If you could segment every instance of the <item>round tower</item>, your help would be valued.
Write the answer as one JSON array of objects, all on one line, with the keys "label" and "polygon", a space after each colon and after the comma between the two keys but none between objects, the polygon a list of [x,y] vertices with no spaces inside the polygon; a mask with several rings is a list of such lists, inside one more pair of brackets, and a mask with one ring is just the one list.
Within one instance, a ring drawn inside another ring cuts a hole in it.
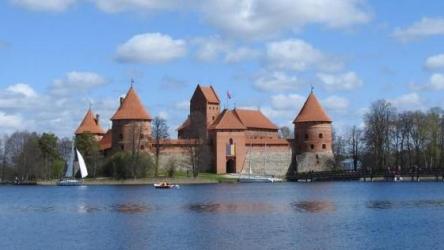
[{"label": "round tower", "polygon": [[120,99],[120,105],[116,112],[112,117],[112,151],[148,151],[151,140],[151,117],[144,107],[133,87],[131,86],[125,97]]},{"label": "round tower", "polygon": [[322,107],[312,91],[303,106],[295,120],[293,121],[294,125],[295,141],[295,150],[298,172],[321,171],[326,171],[331,170],[334,165],[334,159],[332,149],[332,121]]}]

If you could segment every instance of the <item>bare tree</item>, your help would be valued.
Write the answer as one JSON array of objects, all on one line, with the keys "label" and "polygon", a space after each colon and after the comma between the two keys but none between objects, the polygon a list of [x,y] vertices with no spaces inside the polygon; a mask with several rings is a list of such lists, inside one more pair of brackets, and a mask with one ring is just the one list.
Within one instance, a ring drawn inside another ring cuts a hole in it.
[{"label": "bare tree", "polygon": [[283,126],[279,128],[279,137],[283,139],[292,139],[293,137],[293,131],[287,126]]},{"label": "bare tree", "polygon": [[155,117],[153,121],[152,122],[152,137],[154,141],[155,153],[155,174],[156,178],[158,176],[159,164],[159,160],[161,148],[162,146],[161,142],[164,140],[169,138],[168,127],[165,119],[163,119],[159,117]]},{"label": "bare tree", "polygon": [[358,167],[358,163],[360,159],[361,152],[362,146],[362,142],[363,138],[362,137],[362,130],[358,128],[354,125],[351,130],[350,132],[349,139],[348,141],[350,146],[349,149],[349,153],[351,156],[353,160],[353,165],[354,171],[356,171]]},{"label": "bare tree", "polygon": [[[378,170],[382,170],[388,167],[388,160],[390,156],[390,131],[393,118],[395,111],[391,104],[384,100],[380,100],[375,102],[371,106],[370,111],[365,115],[364,119],[366,127],[365,134],[365,139],[368,149],[376,163],[376,167]],[[374,168],[373,164],[371,167]]]},{"label": "bare tree", "polygon": [[203,167],[209,164],[211,160],[210,147],[211,142],[209,136],[204,115],[199,113],[195,113],[191,124],[190,131],[191,138],[193,139],[193,143],[189,143],[188,150],[190,161],[192,168],[193,177],[197,177],[199,172],[203,169]]}]

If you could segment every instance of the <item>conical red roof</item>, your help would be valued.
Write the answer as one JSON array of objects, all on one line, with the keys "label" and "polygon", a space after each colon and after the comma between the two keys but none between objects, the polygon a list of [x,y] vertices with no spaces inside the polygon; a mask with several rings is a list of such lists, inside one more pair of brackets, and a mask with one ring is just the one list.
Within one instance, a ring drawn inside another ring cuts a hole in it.
[{"label": "conical red roof", "polygon": [[302,108],[293,123],[310,122],[332,122],[331,118],[330,118],[324,110],[316,97],[312,91],[308,97]]},{"label": "conical red roof", "polygon": [[104,133],[103,129],[100,127],[99,122],[100,121],[97,121],[91,109],[89,109],[86,114],[80,125],[75,132],[76,135],[84,133],[98,134],[103,135]]},{"label": "conical red roof", "polygon": [[152,119],[150,115],[145,109],[140,99],[132,86],[130,88],[125,98],[124,98],[122,103],[116,112],[112,117],[111,120],[152,120]]}]

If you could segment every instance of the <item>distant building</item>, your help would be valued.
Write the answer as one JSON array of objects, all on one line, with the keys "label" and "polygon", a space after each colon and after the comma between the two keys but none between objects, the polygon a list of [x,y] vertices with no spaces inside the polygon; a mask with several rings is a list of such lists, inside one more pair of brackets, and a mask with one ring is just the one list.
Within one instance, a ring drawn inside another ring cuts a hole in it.
[{"label": "distant building", "polygon": [[[332,140],[332,122],[319,103],[313,92],[309,95],[303,107],[294,121],[295,131],[295,140],[279,138],[278,127],[274,124],[259,110],[241,109],[237,108],[221,110],[219,97],[213,87],[197,85],[190,101],[190,108],[188,116],[178,129],[178,139],[165,140],[160,142],[162,147],[161,162],[165,162],[171,158],[179,159],[180,165],[187,170],[193,162],[191,154],[197,150],[201,150],[199,159],[201,171],[211,171],[219,174],[232,173],[253,173],[259,175],[270,175],[283,176],[297,170],[299,172],[328,170],[333,165]],[[112,128],[105,133],[99,126],[98,117],[95,118],[90,109],[75,134],[87,132],[96,135],[100,145],[100,149],[107,155],[119,151],[137,151],[152,152],[153,146],[151,135],[151,116],[144,107],[135,90],[131,87],[125,97],[121,98],[119,107],[111,118]]]}]

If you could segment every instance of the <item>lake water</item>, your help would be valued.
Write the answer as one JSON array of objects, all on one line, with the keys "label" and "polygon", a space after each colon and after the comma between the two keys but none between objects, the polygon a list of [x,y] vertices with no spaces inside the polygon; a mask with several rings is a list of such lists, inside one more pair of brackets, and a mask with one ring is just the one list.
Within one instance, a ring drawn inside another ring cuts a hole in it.
[{"label": "lake water", "polygon": [[157,190],[149,186],[85,186],[77,187],[13,186],[0,186],[0,249],[265,249],[431,249],[444,248],[444,183],[372,183],[350,182],[327,182],[321,183],[244,184],[184,185],[178,190]]}]

